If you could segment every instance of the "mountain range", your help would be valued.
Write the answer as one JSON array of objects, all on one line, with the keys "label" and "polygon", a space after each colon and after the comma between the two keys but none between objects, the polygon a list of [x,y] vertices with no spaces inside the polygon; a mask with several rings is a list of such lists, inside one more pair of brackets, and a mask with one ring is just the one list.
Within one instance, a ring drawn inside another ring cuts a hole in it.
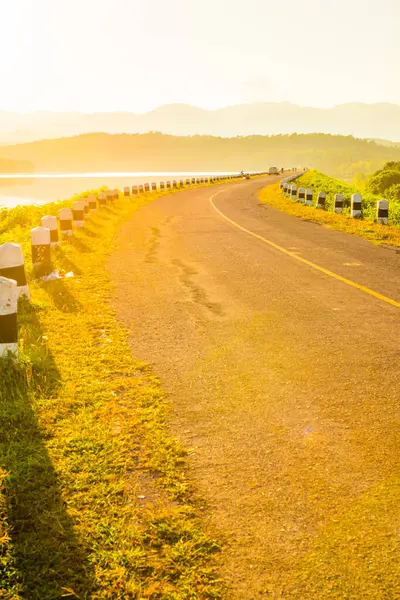
[{"label": "mountain range", "polygon": [[28,161],[36,173],[54,172],[69,173],[116,171],[188,171],[251,171],[264,170],[272,166],[311,166],[332,175],[337,175],[347,179],[360,172],[371,173],[379,168],[386,162],[400,159],[400,148],[381,145],[374,142],[347,136],[323,134],[301,134],[262,136],[244,136],[229,138],[213,136],[174,136],[159,133],[131,134],[90,133],[69,137],[43,140],[1,147],[0,153],[10,161]]},{"label": "mountain range", "polygon": [[77,135],[91,132],[118,133],[135,133],[158,132],[174,135],[209,135],[223,137],[229,137],[253,135],[266,135],[319,132],[395,141],[400,140],[400,105],[385,103],[368,104],[362,103],[349,103],[327,108],[306,107],[284,102],[280,103],[260,103],[235,105],[215,110],[208,110],[185,104],[176,104],[164,105],[143,114],[128,112],[89,113],[41,111],[21,114],[0,110],[0,144],[5,145],[27,142],[47,138],[54,138]]}]

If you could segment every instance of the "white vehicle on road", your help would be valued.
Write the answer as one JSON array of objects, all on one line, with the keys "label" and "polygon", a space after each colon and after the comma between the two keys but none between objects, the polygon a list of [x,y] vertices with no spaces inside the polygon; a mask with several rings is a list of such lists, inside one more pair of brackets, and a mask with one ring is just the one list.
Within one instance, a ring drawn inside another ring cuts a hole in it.
[{"label": "white vehicle on road", "polygon": [[270,176],[271,175],[278,175],[279,173],[279,171],[277,167],[270,167],[268,172]]}]

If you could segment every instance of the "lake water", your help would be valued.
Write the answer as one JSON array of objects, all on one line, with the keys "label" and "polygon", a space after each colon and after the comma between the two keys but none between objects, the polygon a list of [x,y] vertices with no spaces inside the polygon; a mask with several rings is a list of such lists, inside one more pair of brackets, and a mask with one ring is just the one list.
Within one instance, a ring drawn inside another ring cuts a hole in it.
[{"label": "lake water", "polygon": [[90,189],[95,189],[105,186],[112,188],[121,188],[147,182],[157,182],[169,180],[208,175],[222,175],[227,173],[194,172],[190,173],[177,172],[171,173],[138,172],[120,173],[115,173],[49,174],[20,174],[10,175],[0,174],[0,207],[14,207],[18,205],[43,204],[53,201],[66,199]]}]

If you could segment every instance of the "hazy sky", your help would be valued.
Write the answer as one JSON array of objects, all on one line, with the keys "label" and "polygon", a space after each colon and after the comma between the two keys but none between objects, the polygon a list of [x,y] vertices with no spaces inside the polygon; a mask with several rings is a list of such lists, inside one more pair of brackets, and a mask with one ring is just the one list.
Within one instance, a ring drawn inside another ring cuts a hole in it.
[{"label": "hazy sky", "polygon": [[88,112],[121,110],[143,112],[163,103],[182,102],[210,108],[251,101],[287,101],[304,105],[325,106],[351,101],[400,103],[399,59],[400,55],[400,0],[1,0],[0,71],[0,108],[22,112],[33,110],[76,110]]}]

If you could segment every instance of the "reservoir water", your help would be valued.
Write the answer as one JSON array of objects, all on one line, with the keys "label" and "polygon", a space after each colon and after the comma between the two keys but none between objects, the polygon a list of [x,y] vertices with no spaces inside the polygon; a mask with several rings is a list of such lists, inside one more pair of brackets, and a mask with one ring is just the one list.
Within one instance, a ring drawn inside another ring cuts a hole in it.
[{"label": "reservoir water", "polygon": [[144,172],[130,172],[126,173],[116,172],[105,173],[53,174],[18,174],[10,175],[0,174],[0,208],[11,208],[19,205],[42,204],[53,201],[66,199],[91,189],[97,189],[104,185],[110,188],[121,188],[147,182],[157,182],[176,179],[177,180],[192,176],[217,175],[226,174],[221,172],[210,173],[200,172],[194,173],[172,172],[166,173]]}]

